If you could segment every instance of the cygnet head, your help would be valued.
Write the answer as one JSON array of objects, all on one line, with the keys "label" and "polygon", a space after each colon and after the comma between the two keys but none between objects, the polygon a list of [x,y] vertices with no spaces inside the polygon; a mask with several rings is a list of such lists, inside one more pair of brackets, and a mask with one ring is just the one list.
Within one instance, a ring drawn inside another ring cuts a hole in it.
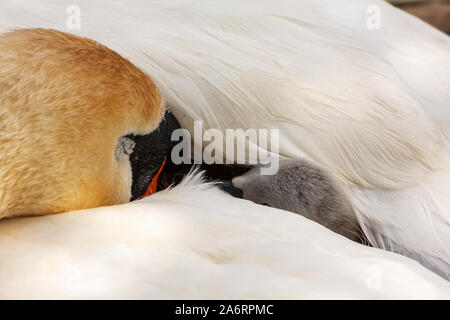
[{"label": "cygnet head", "polygon": [[357,219],[350,203],[338,182],[325,170],[305,160],[281,160],[279,171],[273,175],[260,175],[260,167],[253,168],[242,176],[236,177],[232,180],[233,185],[242,190],[243,198],[261,204],[293,212],[315,221],[336,232],[358,242],[364,242]]}]

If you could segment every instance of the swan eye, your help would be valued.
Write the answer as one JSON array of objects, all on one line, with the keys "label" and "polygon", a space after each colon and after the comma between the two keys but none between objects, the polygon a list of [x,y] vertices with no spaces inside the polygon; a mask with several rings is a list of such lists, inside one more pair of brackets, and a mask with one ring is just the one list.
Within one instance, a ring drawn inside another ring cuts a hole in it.
[{"label": "swan eye", "polygon": [[130,155],[133,151],[135,147],[136,143],[134,141],[127,137],[120,137],[117,142],[115,149],[115,157],[118,161],[121,157]]}]

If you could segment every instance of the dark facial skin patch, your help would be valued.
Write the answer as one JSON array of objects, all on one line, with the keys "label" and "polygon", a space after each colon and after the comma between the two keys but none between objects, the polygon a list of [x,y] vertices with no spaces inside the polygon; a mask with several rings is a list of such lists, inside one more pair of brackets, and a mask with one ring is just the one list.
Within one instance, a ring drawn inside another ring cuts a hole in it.
[{"label": "dark facial skin patch", "polygon": [[170,158],[170,151],[176,143],[171,141],[171,137],[172,133],[175,129],[180,128],[180,125],[175,117],[169,111],[168,110],[158,128],[149,134],[145,135],[139,135],[129,134],[124,137],[134,141],[135,145],[133,151],[129,156],[132,172],[132,183],[131,192],[132,194],[131,201],[139,199],[144,195],[152,180],[159,170],[166,156]]}]

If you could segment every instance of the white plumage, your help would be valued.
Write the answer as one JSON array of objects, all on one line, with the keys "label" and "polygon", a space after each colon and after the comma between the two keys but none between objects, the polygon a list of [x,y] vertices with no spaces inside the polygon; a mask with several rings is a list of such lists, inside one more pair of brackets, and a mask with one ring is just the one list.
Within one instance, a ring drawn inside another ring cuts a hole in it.
[{"label": "white plumage", "polygon": [[130,204],[73,212],[51,216],[0,220],[0,298],[92,298],[221,299],[265,298],[282,299],[303,298],[373,299],[402,298],[427,299],[450,298],[450,284],[412,260],[392,253],[357,244],[301,216],[234,198],[216,188],[200,183],[199,175],[193,175],[173,189]]},{"label": "white plumage", "polygon": [[[78,1],[82,13],[81,30],[66,30],[66,4],[56,0],[40,1],[14,1],[2,2],[0,13],[0,29],[5,30],[12,27],[49,27],[77,33],[98,40],[129,59],[148,73],[157,84],[183,126],[192,130],[192,120],[203,119],[203,128],[280,128],[280,154],[287,157],[302,157],[326,167],[343,183],[371,242],[376,246],[398,252],[416,259],[429,268],[448,278],[450,274],[450,201],[449,145],[450,123],[450,41],[448,37],[417,19],[377,0],[237,1],[126,1]],[[381,16],[381,30],[371,30],[366,27],[368,5],[379,5]],[[314,246],[315,236],[308,240],[308,245]],[[313,224],[298,218],[309,228]],[[256,212],[269,210],[253,207]],[[228,199],[230,211],[234,202]],[[286,238],[297,236],[286,232]],[[243,224],[251,222],[241,217]],[[54,217],[42,219],[66,219]]]}]

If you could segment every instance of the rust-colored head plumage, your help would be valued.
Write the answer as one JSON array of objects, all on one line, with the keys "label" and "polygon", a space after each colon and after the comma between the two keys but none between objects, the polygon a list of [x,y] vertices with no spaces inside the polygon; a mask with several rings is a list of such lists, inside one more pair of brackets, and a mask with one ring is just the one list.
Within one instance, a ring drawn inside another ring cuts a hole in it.
[{"label": "rust-colored head plumage", "polygon": [[129,162],[117,155],[117,144],[120,137],[129,134],[141,135],[148,134],[157,128],[163,118],[164,107],[160,93],[150,78],[124,58],[97,42],[58,31],[41,29],[26,29],[14,31],[0,35],[0,217],[19,215],[48,214],[71,210],[125,202],[130,199],[131,170]]}]

